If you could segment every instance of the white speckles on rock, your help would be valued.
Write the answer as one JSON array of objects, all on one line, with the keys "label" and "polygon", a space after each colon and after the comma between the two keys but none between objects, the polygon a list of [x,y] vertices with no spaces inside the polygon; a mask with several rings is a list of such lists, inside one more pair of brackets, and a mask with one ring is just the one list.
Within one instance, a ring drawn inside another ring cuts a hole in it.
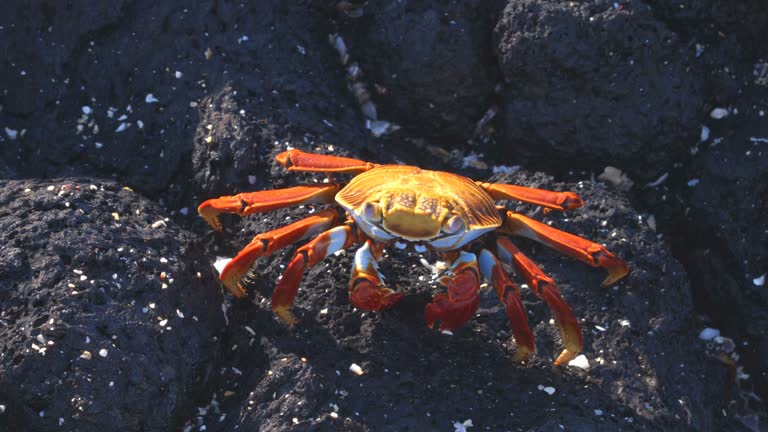
[{"label": "white speckles on rock", "polygon": [[552,395],[556,392],[556,389],[555,388],[551,386],[546,386],[540,385],[539,384],[538,389],[546,393],[551,396]]},{"label": "white speckles on rock", "polygon": [[467,432],[467,428],[474,427],[473,423],[471,419],[468,419],[463,422],[455,422],[453,423],[453,427],[455,428],[454,432]]},{"label": "white speckles on rock", "polygon": [[706,126],[702,125],[701,130],[700,136],[700,140],[703,144],[705,142],[709,139],[710,133],[710,129]]},{"label": "white speckles on rock", "polygon": [[707,327],[702,330],[699,335],[700,340],[709,341],[715,338],[716,337],[720,336],[720,330],[718,329],[711,328]]},{"label": "white speckles on rock", "polygon": [[720,107],[718,107],[713,109],[710,113],[710,117],[718,120],[726,117],[730,114],[728,110],[724,108]]}]

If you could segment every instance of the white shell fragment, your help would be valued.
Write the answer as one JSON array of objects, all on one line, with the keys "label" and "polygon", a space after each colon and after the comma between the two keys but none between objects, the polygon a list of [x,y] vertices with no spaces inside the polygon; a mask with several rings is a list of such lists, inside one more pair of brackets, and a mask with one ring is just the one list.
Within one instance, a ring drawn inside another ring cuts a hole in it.
[{"label": "white shell fragment", "polygon": [[753,284],[756,286],[762,286],[765,284],[766,278],[766,274],[764,274],[759,277],[753,279]]},{"label": "white shell fragment", "polygon": [[467,432],[467,428],[474,427],[473,423],[471,419],[468,419],[463,422],[453,422],[454,432]]},{"label": "white shell fragment", "polygon": [[538,389],[545,392],[546,393],[551,396],[552,395],[556,392],[556,389],[555,388],[551,386],[546,386],[540,385],[539,384]]},{"label": "white shell fragment", "polygon": [[700,141],[703,143],[707,141],[709,138],[710,134],[710,130],[707,126],[703,125],[702,125],[700,137]]},{"label": "white shell fragment", "polygon": [[145,98],[145,101],[147,104],[156,103],[160,101],[151,93],[148,93]]},{"label": "white shell fragment", "polygon": [[585,370],[589,369],[589,362],[586,356],[582,354],[576,357],[569,362],[568,365],[571,366],[579,368]]},{"label": "white shell fragment", "polygon": [[711,328],[707,327],[702,330],[699,335],[699,339],[706,341],[709,341],[719,336],[720,336],[720,330],[718,329]]},{"label": "white shell fragment", "polygon": [[102,348],[101,350],[100,348],[99,354],[101,357],[106,358],[108,354],[108,350],[104,348]]},{"label": "white shell fragment", "polygon": [[364,372],[362,368],[358,365],[356,363],[352,363],[349,367],[349,371],[359,376],[364,374]]},{"label": "white shell fragment", "polygon": [[713,109],[710,113],[710,117],[714,119],[721,119],[726,117],[729,115],[729,111],[724,108],[718,107]]},{"label": "white shell fragment", "polygon": [[16,139],[18,135],[18,131],[7,127],[5,129],[6,136],[7,135],[10,140],[14,140]]},{"label": "white shell fragment", "polygon": [[634,184],[632,180],[621,170],[617,168],[610,166],[606,166],[603,173],[598,176],[598,180],[605,182],[610,184],[619,190],[624,191],[628,191]]}]

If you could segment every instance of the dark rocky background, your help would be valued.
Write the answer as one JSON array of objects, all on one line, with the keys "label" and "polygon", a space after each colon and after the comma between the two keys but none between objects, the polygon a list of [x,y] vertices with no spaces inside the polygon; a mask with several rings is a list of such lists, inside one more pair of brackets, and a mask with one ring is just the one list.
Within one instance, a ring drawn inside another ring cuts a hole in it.
[{"label": "dark rocky background", "polygon": [[[768,11],[761,0],[585,1],[532,0],[441,2],[276,1],[9,0],[0,19],[0,431],[187,430],[353,431],[766,430],[765,399],[768,393],[768,288],[763,282],[768,269],[768,52],[765,47]],[[565,215],[518,208],[558,227],[598,241],[627,260],[634,270],[626,280],[607,290],[598,288],[602,273],[527,241],[518,244],[554,278],[582,324],[589,369],[550,365],[560,346],[547,309],[528,292],[524,297],[537,342],[538,354],[524,366],[510,361],[514,351],[506,315],[490,291],[484,292],[478,316],[451,337],[425,328],[422,310],[432,291],[431,274],[414,253],[396,252],[384,264],[385,273],[413,295],[388,312],[363,314],[348,303],[346,289],[352,253],[333,256],[309,272],[295,305],[303,323],[291,329],[274,318],[267,299],[292,249],[260,261],[248,277],[252,294],[247,302],[224,295],[212,264],[218,256],[232,256],[256,234],[304,216],[307,209],[289,209],[242,219],[224,217],[225,233],[213,233],[195,213],[198,202],[218,195],[293,185],[323,176],[286,174],[272,158],[289,147],[391,163],[404,162],[469,176],[581,193],[588,205]],[[705,341],[698,334],[707,327],[719,329],[720,337]],[[345,42],[346,65],[332,42],[335,34]],[[376,137],[365,125],[373,116],[375,132],[390,125],[391,133]],[[353,362],[365,371],[359,377],[348,370]],[[626,175],[604,175],[606,166]]]}]

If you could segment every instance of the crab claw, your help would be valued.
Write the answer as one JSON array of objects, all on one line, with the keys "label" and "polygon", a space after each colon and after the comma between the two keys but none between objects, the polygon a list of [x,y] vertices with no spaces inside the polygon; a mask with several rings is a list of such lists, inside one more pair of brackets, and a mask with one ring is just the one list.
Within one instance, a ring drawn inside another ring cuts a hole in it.
[{"label": "crab claw", "polygon": [[350,289],[350,302],[360,309],[375,311],[383,310],[391,307],[402,298],[404,294],[385,287],[374,285],[368,279],[358,279],[352,289]]},{"label": "crab claw", "polygon": [[475,313],[479,305],[479,272],[475,255],[467,252],[461,252],[448,271],[448,275],[441,277],[438,281],[448,292],[434,295],[432,302],[425,306],[425,320],[428,327],[433,328],[437,321],[441,322],[439,329],[443,331],[456,329],[469,320]]},{"label": "crab claw", "polygon": [[629,268],[625,261],[603,248],[592,255],[596,263],[606,269],[609,275],[601,282],[601,287],[605,287],[609,286],[625,277],[629,272]]},{"label": "crab claw", "polygon": [[263,255],[264,249],[263,244],[259,243],[251,243],[239,252],[237,256],[230,260],[222,270],[219,279],[226,288],[234,297],[244,298],[247,294],[245,290],[239,282],[248,271],[256,260]]},{"label": "crab claw", "polygon": [[440,321],[439,331],[447,330],[451,331],[461,326],[471,318],[479,306],[479,297],[472,298],[460,301],[452,301],[446,293],[435,294],[432,302],[426,305],[425,310],[425,320],[428,327],[433,328],[436,322]]}]

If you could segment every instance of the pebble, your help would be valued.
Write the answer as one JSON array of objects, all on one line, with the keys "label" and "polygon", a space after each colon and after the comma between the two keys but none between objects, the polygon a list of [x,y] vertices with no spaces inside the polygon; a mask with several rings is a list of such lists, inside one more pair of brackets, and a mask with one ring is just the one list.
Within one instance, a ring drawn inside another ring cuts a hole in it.
[{"label": "pebble", "polygon": [[699,335],[700,340],[709,341],[720,335],[720,330],[718,329],[711,328],[707,327],[702,330]]},{"label": "pebble", "polygon": [[714,119],[721,119],[726,117],[729,115],[729,111],[724,108],[718,107],[713,109],[710,113],[710,117]]},{"label": "pebble", "polygon": [[573,366],[585,370],[589,368],[589,362],[585,355],[581,354],[582,355],[579,355],[573,359],[568,363],[569,366]]},{"label": "pebble", "polygon": [[764,274],[759,277],[753,279],[753,284],[756,286],[762,286],[765,284],[766,278],[766,274]]}]

